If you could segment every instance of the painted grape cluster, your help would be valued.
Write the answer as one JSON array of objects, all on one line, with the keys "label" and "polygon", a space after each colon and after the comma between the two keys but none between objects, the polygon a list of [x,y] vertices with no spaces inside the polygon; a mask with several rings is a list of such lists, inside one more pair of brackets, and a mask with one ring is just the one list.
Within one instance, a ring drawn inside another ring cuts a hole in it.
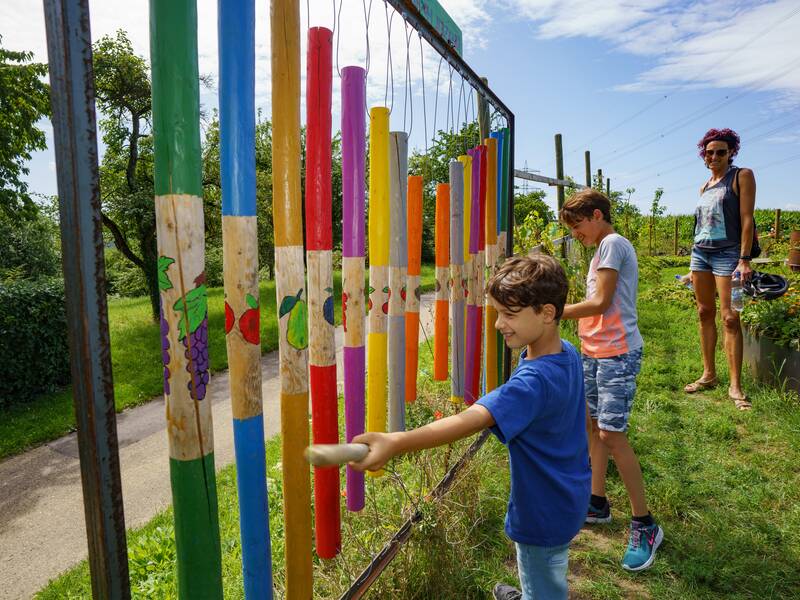
[{"label": "painted grape cluster", "polygon": [[[206,394],[206,388],[210,378],[209,374],[208,333],[207,319],[204,319],[196,330],[190,331],[189,335],[183,337],[182,342],[185,349],[184,353],[187,360],[186,370],[190,375],[190,380],[187,385],[193,400],[203,400]],[[196,388],[196,396],[194,392]]]},{"label": "painted grape cluster", "polygon": [[170,361],[170,353],[169,355],[170,343],[168,337],[169,329],[169,325],[164,316],[163,305],[160,310],[160,329],[162,344],[162,352],[163,372],[164,388],[165,394],[170,395],[170,386],[169,381],[170,375],[170,371],[168,366]]}]

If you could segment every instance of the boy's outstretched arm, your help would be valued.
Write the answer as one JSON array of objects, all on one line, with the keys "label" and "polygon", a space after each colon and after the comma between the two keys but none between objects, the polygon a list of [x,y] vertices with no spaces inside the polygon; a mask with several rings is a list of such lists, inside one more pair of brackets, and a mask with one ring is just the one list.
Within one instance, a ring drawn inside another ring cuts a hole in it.
[{"label": "boy's outstretched arm", "polygon": [[604,314],[612,302],[618,279],[618,272],[610,268],[602,268],[597,271],[596,294],[584,301],[574,304],[570,304],[566,305],[561,318],[564,320],[569,319],[576,319]]},{"label": "boy's outstretched arm", "polygon": [[438,420],[416,429],[403,432],[384,433],[370,432],[355,437],[351,442],[368,444],[370,451],[362,461],[349,464],[359,471],[369,470],[374,471],[379,469],[391,458],[399,454],[440,446],[471,435],[495,424],[494,420],[486,407],[476,404],[458,414]]}]

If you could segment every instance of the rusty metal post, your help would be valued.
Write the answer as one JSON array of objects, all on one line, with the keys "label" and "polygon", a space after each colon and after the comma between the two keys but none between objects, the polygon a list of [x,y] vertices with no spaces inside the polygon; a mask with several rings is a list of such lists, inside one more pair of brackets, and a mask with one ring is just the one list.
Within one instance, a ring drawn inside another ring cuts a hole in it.
[{"label": "rusty metal post", "polygon": [[94,89],[88,0],[44,0],[51,87],[52,119],[56,154],[63,264],[74,401],[75,406],[91,579],[94,598],[130,598],[127,552],[117,437],[106,298],[106,285],[100,202]]}]

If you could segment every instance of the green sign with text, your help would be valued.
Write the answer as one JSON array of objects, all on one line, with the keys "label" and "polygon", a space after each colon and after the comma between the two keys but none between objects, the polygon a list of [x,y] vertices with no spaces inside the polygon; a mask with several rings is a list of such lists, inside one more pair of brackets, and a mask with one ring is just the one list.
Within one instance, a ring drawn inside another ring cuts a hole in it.
[{"label": "green sign with text", "polygon": [[453,20],[442,7],[437,0],[412,0],[412,2],[422,15],[445,40],[449,44],[453,47],[459,55],[462,55],[462,34],[460,29]]}]

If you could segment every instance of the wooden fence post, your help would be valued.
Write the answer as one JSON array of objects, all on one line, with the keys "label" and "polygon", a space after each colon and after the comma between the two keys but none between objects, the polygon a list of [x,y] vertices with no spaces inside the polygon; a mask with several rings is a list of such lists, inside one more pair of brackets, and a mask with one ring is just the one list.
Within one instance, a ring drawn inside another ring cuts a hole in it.
[{"label": "wooden fence post", "polygon": [[586,150],[585,153],[585,179],[587,188],[592,186],[591,178],[591,164],[590,151]]},{"label": "wooden fence post", "polygon": [[678,256],[679,244],[679,217],[676,217],[674,227],[674,255]]},{"label": "wooden fence post", "polygon": [[774,228],[775,232],[775,241],[780,241],[781,237],[781,209],[776,209],[775,214]]},{"label": "wooden fence post", "polygon": [[[563,180],[564,176],[563,161],[562,136],[560,133],[555,135],[555,144],[556,166],[556,179]],[[565,196],[564,187],[563,185],[557,185],[557,206],[559,213],[563,205]]]}]

